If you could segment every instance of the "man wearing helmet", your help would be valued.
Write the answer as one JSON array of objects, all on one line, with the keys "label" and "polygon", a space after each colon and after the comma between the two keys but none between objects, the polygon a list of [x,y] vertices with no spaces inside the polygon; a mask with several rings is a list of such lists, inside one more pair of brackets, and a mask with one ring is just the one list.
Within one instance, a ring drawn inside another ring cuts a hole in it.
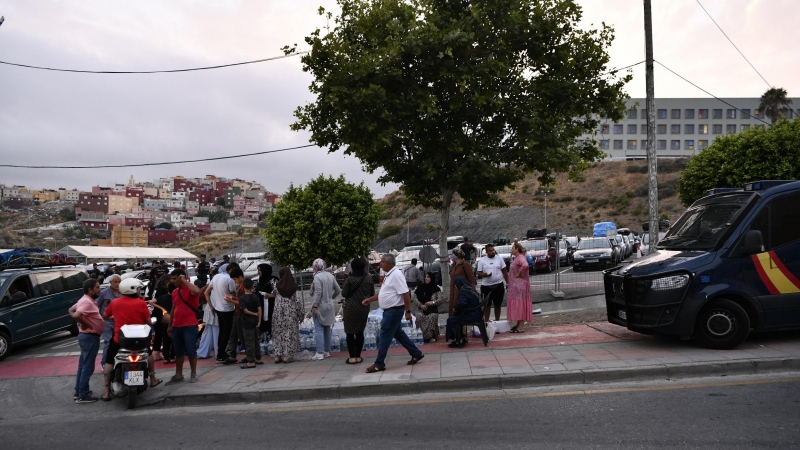
[{"label": "man wearing helmet", "polygon": [[[112,341],[109,345],[105,361],[104,372],[105,386],[101,400],[110,402],[110,384],[115,358],[120,348],[119,343],[119,329],[125,325],[150,325],[150,312],[145,301],[141,298],[143,286],[141,282],[134,278],[128,278],[119,283],[119,291],[123,296],[112,301],[101,316],[107,320],[113,317],[115,327]],[[156,378],[154,368],[154,359],[152,353],[147,360],[150,374],[150,386],[154,387],[162,382]]]}]

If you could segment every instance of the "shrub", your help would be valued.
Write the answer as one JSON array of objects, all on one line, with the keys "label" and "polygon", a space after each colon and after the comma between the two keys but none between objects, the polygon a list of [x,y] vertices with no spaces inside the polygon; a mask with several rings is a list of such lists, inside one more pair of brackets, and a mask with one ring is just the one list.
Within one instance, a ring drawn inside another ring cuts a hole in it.
[{"label": "shrub", "polygon": [[393,236],[397,234],[402,231],[403,226],[396,224],[388,224],[382,228],[379,233],[379,239],[385,239],[388,237]]}]

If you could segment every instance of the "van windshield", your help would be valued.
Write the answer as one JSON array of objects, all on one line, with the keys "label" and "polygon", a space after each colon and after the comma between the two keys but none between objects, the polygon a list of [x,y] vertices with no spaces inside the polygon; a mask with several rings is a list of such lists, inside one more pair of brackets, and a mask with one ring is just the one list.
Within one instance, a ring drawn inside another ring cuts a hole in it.
[{"label": "van windshield", "polygon": [[694,207],[687,211],[659,243],[658,247],[665,249],[700,250],[713,249],[731,225],[734,218],[746,205],[726,204],[708,204]]}]

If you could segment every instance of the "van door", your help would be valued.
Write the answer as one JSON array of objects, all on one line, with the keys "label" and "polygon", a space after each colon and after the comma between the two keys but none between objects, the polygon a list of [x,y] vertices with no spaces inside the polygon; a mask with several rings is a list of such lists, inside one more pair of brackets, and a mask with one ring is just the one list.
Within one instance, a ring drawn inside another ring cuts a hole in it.
[{"label": "van door", "polygon": [[65,306],[68,295],[64,281],[60,271],[49,271],[30,274],[34,282],[34,294],[39,298],[40,304],[39,311],[41,324],[38,334],[44,334],[68,327],[71,323],[71,318],[68,312],[69,306]]},{"label": "van door", "polygon": [[[11,305],[11,310],[10,319],[8,324],[12,334],[12,341],[17,342],[32,338],[39,333],[40,300],[32,295],[31,283],[28,275],[22,275],[13,280],[7,292],[8,297],[7,303]],[[25,299],[16,303],[11,303],[11,295],[19,291],[25,295]]]},{"label": "van door", "polygon": [[761,230],[764,241],[765,251],[756,255],[746,256],[743,261],[744,277],[756,292],[763,309],[766,325],[772,327],[800,325],[800,208],[800,194],[792,194],[773,199],[760,210],[749,229]]}]

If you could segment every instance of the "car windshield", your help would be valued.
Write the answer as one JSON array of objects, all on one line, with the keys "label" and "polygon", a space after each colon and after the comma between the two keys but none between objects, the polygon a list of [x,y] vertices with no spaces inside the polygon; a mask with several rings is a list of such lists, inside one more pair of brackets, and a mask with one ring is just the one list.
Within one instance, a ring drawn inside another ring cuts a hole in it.
[{"label": "car windshield", "polygon": [[733,204],[708,204],[698,206],[690,209],[681,217],[675,225],[658,244],[658,248],[671,249],[695,249],[699,250],[714,248],[719,240],[730,226],[734,216],[745,206]]},{"label": "car windshield", "polygon": [[497,246],[496,245],[495,250],[497,254],[510,254],[511,252],[511,248],[510,244],[505,246]]},{"label": "car windshield", "polygon": [[522,242],[523,246],[529,250],[539,251],[548,249],[547,241],[543,239],[542,240],[524,241]]},{"label": "car windshield", "polygon": [[567,237],[566,240],[574,247],[578,245],[578,238],[576,237]]},{"label": "car windshield", "polygon": [[567,244],[565,240],[564,242],[563,240],[559,242],[559,249],[563,249],[562,250],[567,248]]},{"label": "car windshield", "polygon": [[599,249],[610,248],[610,244],[607,238],[599,238],[595,239],[585,239],[581,241],[578,245],[578,250],[591,249]]}]

